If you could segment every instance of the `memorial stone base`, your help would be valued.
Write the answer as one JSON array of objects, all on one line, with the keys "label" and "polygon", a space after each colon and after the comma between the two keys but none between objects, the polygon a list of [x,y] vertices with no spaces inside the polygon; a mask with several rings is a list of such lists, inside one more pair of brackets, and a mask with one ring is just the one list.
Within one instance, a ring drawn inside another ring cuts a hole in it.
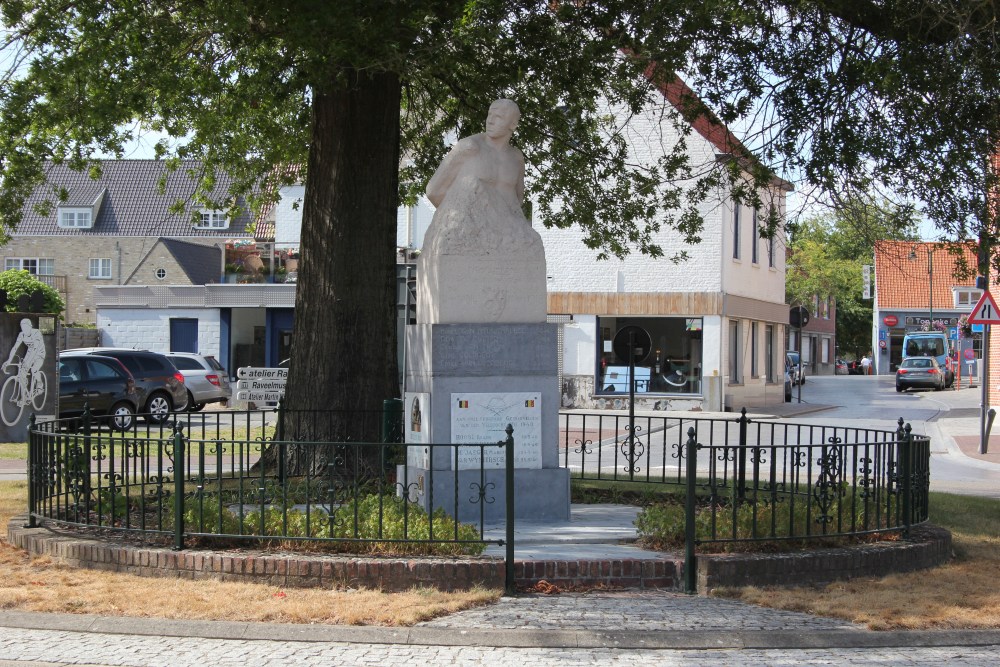
[{"label": "memorial stone base", "polygon": [[[569,470],[559,467],[558,430],[559,389],[557,375],[557,325],[551,324],[492,324],[419,324],[406,327],[406,393],[403,416],[407,443],[441,444],[475,442],[491,443],[487,448],[463,447],[456,457],[453,447],[408,447],[407,464],[399,467],[397,481],[405,486],[409,497],[428,510],[440,508],[466,522],[501,521],[505,515],[506,489],[502,450],[494,444],[506,439],[505,427],[512,422],[515,445],[515,520],[569,521],[570,507]],[[480,450],[486,453],[487,470],[480,470]]]}]

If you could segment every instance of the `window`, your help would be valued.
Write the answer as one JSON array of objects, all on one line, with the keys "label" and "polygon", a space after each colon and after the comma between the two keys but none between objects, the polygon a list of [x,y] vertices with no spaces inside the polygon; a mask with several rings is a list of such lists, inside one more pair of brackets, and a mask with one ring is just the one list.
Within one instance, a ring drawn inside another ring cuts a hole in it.
[{"label": "window", "polygon": [[957,289],[954,290],[954,302],[956,308],[972,307],[976,305],[983,292],[977,289]]},{"label": "window", "polygon": [[830,357],[829,353],[830,347],[830,339],[823,339],[821,343],[821,357],[820,362],[824,364],[828,364]]},{"label": "window", "polygon": [[751,366],[751,377],[756,379],[759,375],[758,360],[758,341],[757,337],[758,333],[758,322],[750,322],[750,332],[751,340],[750,344]]},{"label": "window", "polygon": [[167,274],[165,269],[161,268],[157,268],[159,269],[156,269],[154,274],[157,279],[162,280],[166,277]]},{"label": "window", "polygon": [[227,229],[229,226],[229,221],[224,211],[209,209],[203,209],[200,212],[195,224],[195,227],[199,229]]},{"label": "window", "polygon": [[832,312],[833,302],[833,296],[828,296],[825,301],[824,318],[829,320]]},{"label": "window", "polygon": [[740,259],[740,206],[738,202],[734,202],[733,217],[733,259]]},{"label": "window", "polygon": [[92,210],[89,208],[59,208],[59,215],[58,226],[62,228],[79,228],[84,229],[92,227]]},{"label": "window", "polygon": [[33,275],[54,275],[54,259],[32,258],[5,258],[4,270],[26,270]]},{"label": "window", "polygon": [[88,277],[91,279],[112,279],[111,266],[111,258],[91,258],[89,261],[89,273]]},{"label": "window", "polygon": [[765,337],[764,341],[765,349],[765,364],[766,382],[773,383],[775,380],[775,346],[774,325],[768,324],[765,327]]},{"label": "window", "polygon": [[639,326],[649,334],[651,346],[648,355],[635,366],[636,393],[679,394],[700,394],[702,390],[702,319],[679,317],[599,317],[597,331],[601,333],[601,339],[597,343],[598,364],[596,381],[598,394],[628,394],[631,381],[627,360],[621,359],[615,351],[614,340],[615,334],[626,326]]},{"label": "window", "polygon": [[739,349],[740,347],[740,333],[739,322],[736,320],[730,320],[729,325],[729,372],[730,384],[742,384]]},{"label": "window", "polygon": [[756,264],[759,263],[759,240],[758,217],[758,213],[756,209],[754,209],[752,215],[752,238],[751,259],[752,263]]},{"label": "window", "polygon": [[772,234],[767,240],[768,264],[770,268],[775,268],[775,238]]}]

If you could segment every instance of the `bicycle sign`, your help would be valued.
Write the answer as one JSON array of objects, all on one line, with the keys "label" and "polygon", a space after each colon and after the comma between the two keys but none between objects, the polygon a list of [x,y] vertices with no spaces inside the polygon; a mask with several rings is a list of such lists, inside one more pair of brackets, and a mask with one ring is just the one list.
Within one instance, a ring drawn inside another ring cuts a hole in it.
[{"label": "bicycle sign", "polygon": [[[10,351],[8,358],[1,368],[9,375],[0,388],[0,419],[8,426],[13,426],[19,423],[26,407],[30,405],[37,411],[43,408],[47,395],[47,377],[41,369],[45,359],[45,344],[41,332],[33,327],[31,321],[26,318],[21,320],[21,331]],[[24,357],[19,357],[17,353],[22,344],[25,348]]]}]

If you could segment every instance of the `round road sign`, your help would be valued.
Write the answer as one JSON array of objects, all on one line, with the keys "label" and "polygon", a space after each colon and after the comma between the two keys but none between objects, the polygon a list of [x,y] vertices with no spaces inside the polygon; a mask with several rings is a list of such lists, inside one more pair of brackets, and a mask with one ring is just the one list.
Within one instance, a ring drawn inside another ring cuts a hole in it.
[{"label": "round road sign", "polygon": [[898,323],[898,318],[894,315],[888,315],[883,318],[883,322],[886,326],[891,327],[895,327]]},{"label": "round road sign", "polygon": [[634,364],[640,364],[649,354],[651,350],[651,339],[649,333],[641,327],[633,325],[628,325],[619,330],[615,335],[613,342],[613,350],[620,360],[626,364],[630,362],[630,355]]}]

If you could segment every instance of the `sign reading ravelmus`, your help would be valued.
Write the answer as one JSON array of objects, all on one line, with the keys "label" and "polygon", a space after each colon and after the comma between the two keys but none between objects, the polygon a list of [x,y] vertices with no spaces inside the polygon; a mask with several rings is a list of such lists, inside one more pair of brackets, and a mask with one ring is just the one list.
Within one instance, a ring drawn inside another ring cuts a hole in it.
[{"label": "sign reading ravelmus", "polygon": [[251,402],[277,402],[283,398],[286,384],[288,369],[282,368],[240,367],[237,372],[238,379],[235,400]]}]

